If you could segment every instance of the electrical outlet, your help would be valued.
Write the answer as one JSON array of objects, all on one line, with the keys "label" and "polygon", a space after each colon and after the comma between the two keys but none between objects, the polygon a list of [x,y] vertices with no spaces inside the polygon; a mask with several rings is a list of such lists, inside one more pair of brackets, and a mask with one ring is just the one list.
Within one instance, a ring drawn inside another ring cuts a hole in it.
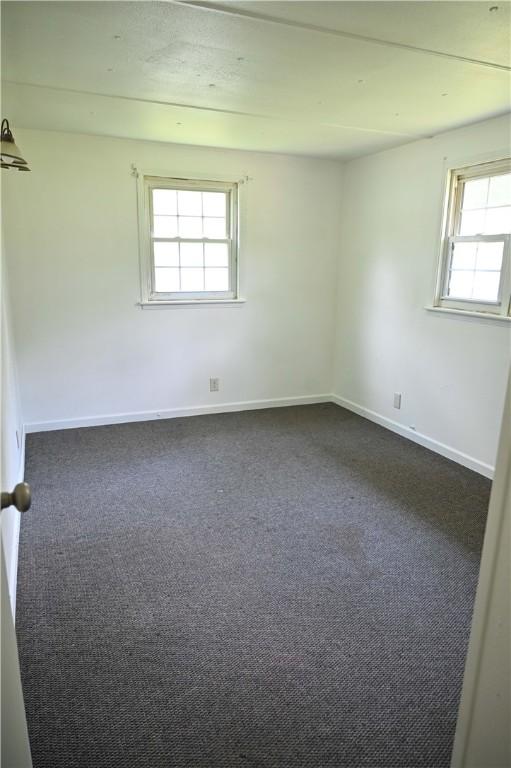
[{"label": "electrical outlet", "polygon": [[210,384],[210,392],[218,392],[220,387],[220,382],[219,378],[210,378],[209,382]]},{"label": "electrical outlet", "polygon": [[394,393],[394,408],[396,409],[400,409],[401,407],[401,393]]}]

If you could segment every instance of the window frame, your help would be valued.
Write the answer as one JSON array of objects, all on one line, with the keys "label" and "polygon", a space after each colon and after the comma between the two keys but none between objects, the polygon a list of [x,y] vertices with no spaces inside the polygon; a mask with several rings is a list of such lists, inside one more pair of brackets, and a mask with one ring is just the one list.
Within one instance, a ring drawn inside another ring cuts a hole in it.
[{"label": "window frame", "polygon": [[[448,169],[446,194],[444,204],[444,223],[442,229],[441,249],[434,302],[434,307],[445,310],[462,311],[483,316],[508,319],[511,313],[511,234],[503,234],[462,236],[458,234],[461,216],[464,182],[474,179],[495,176],[511,172],[511,158],[499,158],[469,165],[459,165]],[[456,242],[504,242],[498,296],[496,301],[483,301],[475,299],[449,297],[447,293],[449,276],[453,247]]]},{"label": "window frame", "polygon": [[[151,172],[137,172],[138,190],[138,214],[141,288],[141,305],[153,306],[211,303],[226,304],[239,301],[239,182],[228,180],[217,180],[193,178],[186,178]],[[199,291],[159,292],[155,290],[154,279],[154,258],[153,245],[155,241],[162,242],[198,242],[227,243],[229,252],[228,266],[229,276],[229,289],[225,291]],[[223,192],[227,194],[227,215],[226,220],[227,236],[223,238],[175,238],[153,237],[153,189],[168,189],[213,192]]]}]

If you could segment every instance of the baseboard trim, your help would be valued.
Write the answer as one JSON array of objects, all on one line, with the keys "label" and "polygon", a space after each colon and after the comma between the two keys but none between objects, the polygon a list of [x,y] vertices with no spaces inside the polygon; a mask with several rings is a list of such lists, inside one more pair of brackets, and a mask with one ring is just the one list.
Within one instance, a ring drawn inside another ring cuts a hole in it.
[{"label": "baseboard trim", "polygon": [[283,398],[255,400],[225,403],[214,405],[205,405],[137,412],[106,414],[70,419],[57,420],[45,422],[35,422],[25,424],[25,433],[32,433],[84,427],[99,426],[153,420],[241,411],[331,402],[332,398],[331,394],[321,394],[308,396],[296,396]]},{"label": "baseboard trim", "polygon": [[108,425],[144,421],[252,410],[332,402],[441,455],[492,479],[494,472],[494,467],[423,434],[343,397],[333,394],[320,394],[308,396],[301,396],[222,403],[217,405],[206,405],[126,413],[105,414],[71,419],[65,419],[43,422],[34,422],[25,424],[23,435],[23,458],[21,472],[24,473],[24,456],[25,434],[38,432]]},{"label": "baseboard trim", "polygon": [[351,411],[377,424],[441,455],[477,472],[486,477],[493,479],[494,467],[451,447],[384,416],[350,400],[337,395],[331,395],[331,401],[338,405]]}]

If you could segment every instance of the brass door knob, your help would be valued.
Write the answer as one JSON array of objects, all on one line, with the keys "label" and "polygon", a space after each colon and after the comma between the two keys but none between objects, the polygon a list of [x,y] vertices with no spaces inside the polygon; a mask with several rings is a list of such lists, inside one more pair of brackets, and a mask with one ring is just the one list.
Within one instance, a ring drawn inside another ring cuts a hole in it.
[{"label": "brass door knob", "polygon": [[24,482],[22,482],[17,484],[11,493],[7,492],[1,492],[1,507],[2,509],[13,506],[20,512],[25,512],[31,507],[31,490],[30,485]]}]

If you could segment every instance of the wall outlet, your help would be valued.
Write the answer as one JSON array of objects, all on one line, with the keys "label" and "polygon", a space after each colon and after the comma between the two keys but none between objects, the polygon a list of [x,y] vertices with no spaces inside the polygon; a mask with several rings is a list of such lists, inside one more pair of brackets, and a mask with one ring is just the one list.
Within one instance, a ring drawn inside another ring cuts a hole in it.
[{"label": "wall outlet", "polygon": [[396,409],[400,409],[401,407],[401,393],[394,393],[394,408]]},{"label": "wall outlet", "polygon": [[220,382],[219,378],[210,378],[209,383],[210,388],[210,392],[218,392],[220,387]]}]

